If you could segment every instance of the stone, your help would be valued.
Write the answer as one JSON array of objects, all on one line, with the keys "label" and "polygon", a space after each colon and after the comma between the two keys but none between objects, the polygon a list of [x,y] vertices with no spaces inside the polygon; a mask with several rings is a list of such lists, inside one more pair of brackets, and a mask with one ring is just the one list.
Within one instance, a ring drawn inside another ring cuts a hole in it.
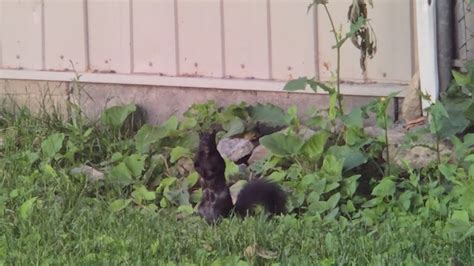
[{"label": "stone", "polygon": [[249,157],[248,162],[249,165],[261,160],[265,159],[269,154],[270,153],[268,149],[264,146],[262,145],[258,145],[252,152],[251,156]]},{"label": "stone", "polygon": [[[432,163],[437,161],[437,155],[436,151],[431,149],[427,147],[420,146],[411,147],[405,148],[402,147],[397,149],[393,147],[390,148],[390,156],[392,157],[391,161],[400,167],[405,167],[404,161],[408,163],[409,167],[413,169],[420,169],[425,168],[431,165]],[[440,155],[443,161],[452,159],[454,153],[448,145],[441,143],[440,146]],[[385,159],[385,152],[384,157]]]},{"label": "stone", "polygon": [[82,174],[86,176],[90,182],[95,182],[106,179],[104,173],[92,167],[85,165],[84,165],[71,169],[70,173],[73,174]]},{"label": "stone", "polygon": [[242,189],[247,183],[248,182],[244,180],[240,180],[229,187],[231,188],[229,188],[233,204],[235,204],[237,200],[238,196],[238,195]]},{"label": "stone", "polygon": [[422,116],[422,111],[421,98],[419,94],[420,88],[420,77],[419,72],[416,72],[412,78],[411,84],[409,86],[402,105],[402,112],[401,116],[405,122],[413,120]]},{"label": "stone", "polygon": [[189,175],[190,173],[194,171],[194,163],[192,159],[185,157],[183,157],[178,160],[176,164],[179,175],[180,176],[184,177]]},{"label": "stone", "polygon": [[316,132],[313,130],[307,127],[303,126],[301,126],[299,131],[298,133],[305,141],[312,137]]},{"label": "stone", "polygon": [[235,162],[248,155],[251,154],[254,147],[253,143],[249,139],[238,138],[228,139],[230,138],[225,138],[218,142],[217,148],[219,152],[223,157]]}]

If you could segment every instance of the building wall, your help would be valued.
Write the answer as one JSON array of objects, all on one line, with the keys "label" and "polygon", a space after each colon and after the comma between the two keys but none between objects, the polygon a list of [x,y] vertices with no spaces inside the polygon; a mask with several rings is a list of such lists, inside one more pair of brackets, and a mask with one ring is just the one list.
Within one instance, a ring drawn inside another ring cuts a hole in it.
[{"label": "building wall", "polygon": [[[307,11],[309,0],[22,0],[1,0],[0,5],[0,79],[30,79],[33,72],[42,71],[38,79],[47,80],[57,72],[97,73],[94,77],[102,77],[117,74],[129,74],[131,84],[147,75],[175,78],[178,84],[189,77],[202,78],[203,81],[217,79],[227,82],[247,80],[260,80],[272,82],[284,81],[301,76],[314,76],[322,80],[329,80],[336,65],[334,43],[327,16],[321,7]],[[369,9],[369,16],[377,36],[377,55],[369,63],[366,75],[362,75],[359,65],[359,52],[349,41],[342,51],[342,80],[353,82],[393,84],[408,84],[414,71],[414,24],[412,4],[409,0],[377,0],[373,9]],[[348,31],[346,15],[350,0],[331,0],[329,6],[337,27]]]}]

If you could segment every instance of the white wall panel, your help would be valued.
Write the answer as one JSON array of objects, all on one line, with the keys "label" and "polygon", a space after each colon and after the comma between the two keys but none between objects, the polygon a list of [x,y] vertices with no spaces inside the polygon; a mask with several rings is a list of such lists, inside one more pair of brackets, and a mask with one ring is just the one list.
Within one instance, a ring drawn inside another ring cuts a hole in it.
[{"label": "white wall panel", "polygon": [[315,33],[316,35],[314,12],[306,13],[308,5],[311,1],[303,0],[276,0],[270,1],[271,19],[271,36],[272,58],[272,75],[274,79],[282,80],[286,80],[303,76],[316,76],[316,70]]},{"label": "white wall panel", "polygon": [[104,0],[88,0],[88,26],[90,66],[91,71],[96,72],[107,72],[130,73],[131,69],[131,61],[130,14],[130,2],[125,0],[108,1]]},{"label": "white wall panel", "polygon": [[1,8],[0,21],[0,39],[2,43],[2,63],[4,68],[38,69],[42,69],[43,65],[42,54],[42,9],[41,0],[9,1],[0,1]]},{"label": "white wall panel", "polygon": [[71,0],[67,1],[49,0],[44,0],[45,26],[45,70],[72,70],[72,62],[76,71],[86,71],[86,37],[84,15],[84,10],[85,6],[83,0]]},{"label": "white wall panel", "polygon": [[268,31],[267,0],[236,0],[232,1],[224,1],[224,24],[225,46],[226,75],[231,77],[246,78],[253,78],[266,79],[270,78],[269,57],[269,38]]},{"label": "white wall panel", "polygon": [[221,22],[221,14],[220,1],[216,0],[178,0],[178,4],[179,62],[180,75],[189,76],[223,77],[224,73],[222,41]]},{"label": "white wall panel", "polygon": [[156,73],[173,76],[177,75],[176,54],[175,5],[175,0],[157,0],[153,1],[147,0],[133,0],[133,33],[134,73]]},{"label": "white wall panel", "polygon": [[[412,27],[410,0],[379,0],[374,2],[374,8],[368,8],[370,22],[375,30],[377,41],[377,52],[374,58],[368,61],[366,77],[365,78],[359,66],[360,51],[354,47],[350,40],[342,48],[341,74],[342,80],[362,82],[406,82],[411,80],[412,71],[412,61],[414,57],[412,50],[413,41],[411,31]],[[323,8],[318,8],[319,38],[319,65],[320,75],[323,80],[328,80],[331,76],[331,71],[335,71],[337,65],[336,56],[336,52],[332,47],[335,43],[329,20]],[[338,0],[336,1],[331,1],[328,6],[334,20],[337,30],[342,27],[343,33],[348,32],[349,26],[347,19],[348,4],[347,1]]]}]

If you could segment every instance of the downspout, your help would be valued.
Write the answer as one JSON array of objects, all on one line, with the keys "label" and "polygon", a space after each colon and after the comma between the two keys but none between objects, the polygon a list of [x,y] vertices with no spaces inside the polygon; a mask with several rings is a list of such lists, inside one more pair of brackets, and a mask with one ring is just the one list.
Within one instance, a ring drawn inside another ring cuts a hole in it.
[{"label": "downspout", "polygon": [[[419,63],[420,83],[421,89],[424,93],[430,96],[432,102],[438,101],[439,91],[438,60],[436,26],[436,7],[435,2],[438,0],[416,0],[417,35],[418,39],[417,47]],[[422,104],[423,109],[431,105],[430,101],[423,100]]]},{"label": "downspout", "polygon": [[451,71],[453,66],[454,54],[454,34],[455,30],[454,15],[454,7],[453,0],[436,0],[436,16],[437,36],[438,64],[439,86],[440,90],[444,93],[450,84],[452,78]]}]

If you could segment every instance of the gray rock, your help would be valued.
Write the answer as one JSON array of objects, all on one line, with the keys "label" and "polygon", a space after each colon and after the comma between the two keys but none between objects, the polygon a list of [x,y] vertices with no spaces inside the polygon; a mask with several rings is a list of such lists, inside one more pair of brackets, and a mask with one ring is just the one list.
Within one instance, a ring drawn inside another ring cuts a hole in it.
[{"label": "gray rock", "polygon": [[239,180],[229,188],[233,204],[235,204],[237,199],[238,195],[243,187],[247,184],[247,181],[243,180]]},{"label": "gray rock", "polygon": [[299,131],[298,133],[305,141],[312,137],[316,132],[313,130],[307,127],[303,126],[301,126]]},{"label": "gray rock", "polygon": [[[390,151],[391,161],[395,164],[400,167],[405,167],[405,162],[413,169],[419,169],[424,168],[429,166],[433,163],[437,161],[437,152],[427,147],[418,146],[412,147],[404,147],[396,148],[392,146],[389,151]],[[448,145],[441,143],[440,146],[440,154],[442,161],[451,160],[454,158],[453,155],[454,153],[451,147]],[[384,152],[384,160],[386,155]]]},{"label": "gray rock", "polygon": [[258,161],[265,159],[269,154],[269,150],[265,147],[262,145],[258,145],[252,152],[252,153],[249,159],[248,160],[248,164],[251,164]]},{"label": "gray rock", "polygon": [[419,72],[416,72],[413,77],[410,85],[403,101],[402,108],[402,118],[406,121],[411,121],[415,119],[421,117],[422,113],[421,99],[419,94],[420,86],[420,81]]},{"label": "gray rock", "polygon": [[230,138],[225,138],[218,142],[217,148],[220,154],[224,157],[230,160],[235,162],[251,153],[254,147],[251,141],[246,139],[238,138],[228,139]]},{"label": "gray rock", "polygon": [[72,174],[82,174],[86,176],[90,182],[94,182],[105,179],[105,177],[104,173],[92,167],[86,165],[82,165],[82,166],[74,168],[69,172]]}]

